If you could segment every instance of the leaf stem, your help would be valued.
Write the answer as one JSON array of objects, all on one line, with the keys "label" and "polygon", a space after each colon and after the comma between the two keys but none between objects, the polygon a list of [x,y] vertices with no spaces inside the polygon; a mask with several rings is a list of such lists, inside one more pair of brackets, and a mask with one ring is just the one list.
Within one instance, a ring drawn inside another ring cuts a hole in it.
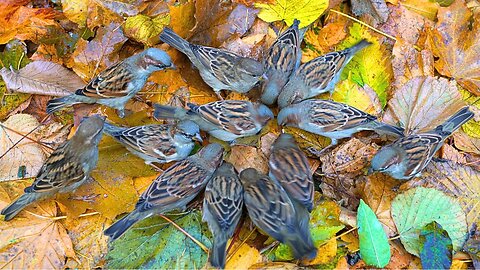
[{"label": "leaf stem", "polygon": [[202,243],[195,238],[187,232],[177,224],[173,221],[167,217],[163,215],[159,215],[183,233],[199,246],[204,252],[208,254],[209,253],[209,249]]}]

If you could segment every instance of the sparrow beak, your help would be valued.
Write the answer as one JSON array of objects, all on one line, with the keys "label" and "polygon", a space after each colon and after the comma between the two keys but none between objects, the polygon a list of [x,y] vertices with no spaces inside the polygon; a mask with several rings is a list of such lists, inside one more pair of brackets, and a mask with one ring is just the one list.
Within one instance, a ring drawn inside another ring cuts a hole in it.
[{"label": "sparrow beak", "polygon": [[197,133],[195,136],[194,138],[193,136],[193,140],[199,142],[199,143],[203,143],[203,140],[200,134],[201,133]]},{"label": "sparrow beak", "polygon": [[172,62],[169,68],[173,70],[177,70],[177,68]]},{"label": "sparrow beak", "polygon": [[268,80],[268,76],[264,73],[261,78],[261,80],[266,80],[264,81]]},{"label": "sparrow beak", "polygon": [[374,173],[374,171],[372,167],[369,167],[367,173],[367,175],[372,175],[370,174]]}]

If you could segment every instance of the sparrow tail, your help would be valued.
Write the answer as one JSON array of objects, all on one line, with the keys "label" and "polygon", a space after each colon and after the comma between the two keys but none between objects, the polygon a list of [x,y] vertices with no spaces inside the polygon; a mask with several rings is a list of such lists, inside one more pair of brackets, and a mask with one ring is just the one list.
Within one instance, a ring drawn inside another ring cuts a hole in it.
[{"label": "sparrow tail", "polygon": [[223,239],[219,240],[215,239],[212,247],[212,251],[210,255],[210,262],[213,267],[222,269],[225,268],[226,250],[226,246],[227,242]]},{"label": "sparrow tail", "polygon": [[27,206],[38,199],[38,195],[37,197],[36,194],[28,193],[26,193],[21,196],[15,201],[1,211],[1,214],[5,216],[4,220],[7,221],[11,220],[13,218],[22,210]]},{"label": "sparrow tail", "polygon": [[134,211],[116,222],[104,231],[104,234],[110,237],[112,241],[116,239],[125,233],[126,229],[127,230],[139,220],[139,218],[138,213]]},{"label": "sparrow tail", "polygon": [[296,259],[313,259],[315,258],[317,254],[317,250],[310,235],[305,239],[304,235],[303,233],[297,236],[296,236],[292,239],[288,239],[288,244],[291,248]]},{"label": "sparrow tail", "polygon": [[119,135],[124,129],[125,128],[119,127],[118,127],[110,123],[106,122],[105,121],[103,132],[110,135],[110,136],[115,137]]},{"label": "sparrow tail", "polygon": [[188,111],[182,108],[175,107],[171,106],[167,106],[156,104],[154,104],[155,111],[154,112],[154,117],[157,119],[162,119],[166,118],[167,119],[173,119],[171,118],[183,120],[187,119],[187,113]]},{"label": "sparrow tail", "polygon": [[404,129],[400,127],[384,123],[378,122],[375,121],[374,126],[372,129],[372,130],[381,135],[385,134],[389,134],[398,137],[404,137],[405,135],[404,133]]},{"label": "sparrow tail", "polygon": [[458,111],[448,119],[441,125],[440,125],[435,128],[435,132],[445,137],[449,136],[452,133],[469,120],[474,116],[474,113],[470,111],[468,106],[464,106],[461,110]]},{"label": "sparrow tail", "polygon": [[188,55],[191,51],[189,42],[182,38],[171,29],[166,27],[165,27],[161,34],[160,35],[160,40],[175,48],[183,53]]},{"label": "sparrow tail", "polygon": [[82,100],[81,97],[80,97],[73,95],[75,94],[63,97],[50,100],[47,105],[46,111],[49,115],[65,107],[81,103],[93,103],[95,102],[91,102],[88,98],[83,98],[86,100]]}]

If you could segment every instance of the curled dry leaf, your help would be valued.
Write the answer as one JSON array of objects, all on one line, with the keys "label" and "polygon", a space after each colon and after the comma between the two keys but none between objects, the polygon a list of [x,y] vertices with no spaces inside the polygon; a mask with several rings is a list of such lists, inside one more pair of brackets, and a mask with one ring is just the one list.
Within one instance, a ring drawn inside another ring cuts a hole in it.
[{"label": "curled dry leaf", "polygon": [[436,162],[431,162],[423,174],[423,178],[416,178],[402,185],[401,189],[408,189],[414,187],[420,186],[437,189],[455,198],[459,203],[466,215],[468,225],[470,229],[474,223],[478,223],[480,219],[480,172],[466,165],[459,164],[452,161],[438,161]]},{"label": "curled dry leaf", "polygon": [[480,95],[480,82],[479,78],[480,68],[480,44],[478,41],[480,38],[480,14],[474,14],[472,17],[472,12],[466,7],[464,1],[456,1],[449,8],[440,8],[438,14],[438,21],[435,28],[429,30],[429,38],[435,55],[439,58],[434,65],[438,72],[445,76],[454,78],[463,87],[476,95]]},{"label": "curled dry leaf", "polygon": [[392,63],[394,78],[394,83],[395,89],[399,89],[409,81],[415,77],[422,76],[434,76],[433,60],[434,62],[433,54],[430,50],[426,49],[419,52],[414,48],[412,44],[407,43],[402,39],[398,38],[393,48],[392,54],[393,56]]},{"label": "curled dry leaf", "polygon": [[63,96],[68,95],[85,85],[81,78],[79,77],[73,72],[58,64],[46,61],[33,61],[23,68],[17,71],[4,68],[0,70],[0,74],[5,82],[7,87],[10,91],[33,94],[44,95]]},{"label": "curled dry leaf", "polygon": [[396,91],[393,97],[389,102],[389,105],[384,116],[383,120],[388,123],[401,126],[405,128],[405,134],[424,132],[430,130],[443,123],[446,119],[452,115],[465,105],[457,88],[455,81],[448,81],[447,79],[428,76],[426,77],[416,77],[407,82],[402,88]]},{"label": "curled dry leaf", "polygon": [[37,140],[35,133],[29,133],[36,129],[40,124],[33,116],[26,114],[17,114],[8,118],[5,122],[0,125],[0,155],[2,156],[0,159],[0,182],[3,181],[35,176],[46,159],[46,154],[44,153],[40,144],[18,134],[16,132],[25,135],[29,134],[28,137]]},{"label": "curled dry leaf", "polygon": [[[51,219],[57,215],[57,209],[53,200],[47,200],[28,207],[12,220],[8,222],[0,221],[0,263],[0,267],[7,269],[64,269],[66,258],[75,258],[75,253],[73,249],[71,240],[66,230],[59,220]],[[0,208],[3,208],[15,198],[22,194],[24,189],[31,182],[23,181],[10,182],[0,183]]]}]

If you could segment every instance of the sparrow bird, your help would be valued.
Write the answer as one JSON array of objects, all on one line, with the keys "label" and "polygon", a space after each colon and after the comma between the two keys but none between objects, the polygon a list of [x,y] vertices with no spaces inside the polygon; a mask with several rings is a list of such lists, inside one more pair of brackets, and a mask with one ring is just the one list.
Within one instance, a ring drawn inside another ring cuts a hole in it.
[{"label": "sparrow bird", "polygon": [[244,202],[247,208],[250,218],[255,225],[277,240],[289,246],[297,259],[301,259],[305,258],[312,259],[316,256],[317,251],[312,239],[309,231],[302,231],[305,227],[301,227],[297,218],[296,211],[294,206],[286,191],[282,187],[279,182],[265,175],[261,174],[255,169],[249,168],[241,172],[240,178],[244,188]]},{"label": "sparrow bird", "polygon": [[228,142],[234,142],[237,138],[249,136],[257,134],[266,125],[268,121],[274,118],[272,111],[265,105],[242,100],[225,100],[208,103],[200,106],[188,103],[189,110],[175,107],[154,104],[155,109],[154,118],[173,118],[183,120],[190,120],[198,124],[200,128],[216,138]]},{"label": "sparrow bird", "polygon": [[132,56],[107,68],[107,69],[101,72],[94,78],[83,88],[78,90],[73,94],[63,97],[51,100],[48,103],[46,112],[50,114],[67,106],[82,103],[92,104],[97,103],[116,109],[121,118],[125,117],[124,107],[127,102],[131,98],[142,89],[148,78],[153,72],[169,68],[175,68],[168,54],[161,49],[151,48]]},{"label": "sparrow bird", "polygon": [[261,63],[253,59],[244,57],[225,50],[193,44],[182,38],[169,28],[165,28],[160,35],[160,40],[166,43],[180,51],[188,57],[193,64],[199,71],[202,78],[215,92],[222,100],[223,98],[218,94],[222,90],[228,90],[242,93],[246,93],[257,84],[264,74],[264,68]]},{"label": "sparrow bird", "polygon": [[267,79],[263,81],[261,99],[262,103],[269,105],[271,105],[275,103],[280,92],[285,85],[287,83],[292,72],[299,66],[301,57],[301,40],[298,27],[300,22],[296,18],[292,25],[283,33],[282,33],[272,45],[269,50],[265,62],[265,72]]},{"label": "sparrow bird", "polygon": [[283,89],[282,89],[278,98],[278,104],[280,108],[290,105],[326,92],[332,93],[339,80],[343,69],[358,51],[372,44],[366,40],[363,40],[352,47],[341,51],[328,53],[328,54],[321,56],[299,66],[299,68],[291,75],[289,80]]},{"label": "sparrow bird", "polygon": [[222,161],[224,149],[218,144],[214,143],[206,146],[194,155],[190,156],[185,159],[174,164],[157,177],[154,181],[140,197],[133,211],[106,229],[104,233],[114,240],[121,236],[130,227],[137,222],[155,214],[162,214],[178,208],[185,208],[188,203],[204,188]]},{"label": "sparrow bird", "polygon": [[269,177],[278,181],[288,194],[291,199],[298,202],[310,212],[313,208],[314,185],[309,163],[305,154],[297,145],[292,135],[283,133],[276,140],[272,146],[269,161]]},{"label": "sparrow bird", "polygon": [[371,162],[371,167],[368,172],[378,171],[386,173],[396,179],[403,180],[408,180],[412,178],[421,176],[421,173],[431,160],[434,154],[440,149],[443,144],[444,140],[460,127],[474,116],[468,107],[464,107],[452,116],[441,125],[428,132],[417,134],[413,134],[399,139],[389,145],[382,147],[373,158]]},{"label": "sparrow bird", "polygon": [[191,152],[195,145],[193,141],[197,141],[202,142],[198,125],[191,121],[186,120],[173,125],[169,124],[159,125],[151,125],[139,126],[128,128],[118,127],[107,122],[105,125],[104,132],[110,135],[127,148],[132,153],[145,160],[145,163],[149,165],[154,162],[163,163],[185,159]]},{"label": "sparrow bird", "polygon": [[42,166],[34,181],[31,186],[25,188],[25,193],[12,203],[1,211],[1,215],[5,215],[5,221],[11,220],[14,217],[23,209],[30,204],[53,196],[58,193],[65,193],[74,191],[89,179],[91,171],[96,167],[98,159],[98,144],[101,139],[105,118],[100,116],[95,115],[84,119],[80,124],[76,132],[73,137],[62,144],[50,155]]},{"label": "sparrow bird", "polygon": [[337,140],[350,137],[355,133],[364,130],[372,130],[379,134],[390,134],[399,137],[404,137],[404,129],[399,127],[379,122],[376,117],[360,110],[345,104],[327,100],[313,99],[290,105],[282,109],[277,116],[277,120],[279,125],[296,127],[315,134],[325,136],[331,138],[331,143],[328,147],[324,148],[321,152],[332,147],[337,144]]},{"label": "sparrow bird", "polygon": [[209,261],[213,267],[221,268],[225,268],[226,246],[228,239],[231,238],[241,218],[243,205],[243,187],[233,165],[225,161],[217,170],[210,181],[207,185],[203,205],[203,221],[207,221],[210,231],[212,232],[214,239]]}]

